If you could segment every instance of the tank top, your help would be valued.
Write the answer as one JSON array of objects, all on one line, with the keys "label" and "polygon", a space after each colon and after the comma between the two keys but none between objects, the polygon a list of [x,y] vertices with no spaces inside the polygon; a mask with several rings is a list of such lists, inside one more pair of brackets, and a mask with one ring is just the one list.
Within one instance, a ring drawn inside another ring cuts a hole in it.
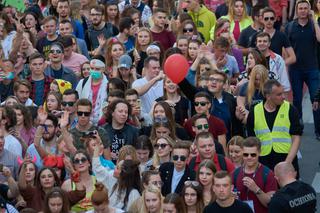
[{"label": "tank top", "polygon": [[[94,190],[94,187],[93,190],[90,192],[86,192],[86,194],[85,198],[80,201],[76,204],[72,206],[72,212],[80,212],[87,211],[93,209],[92,203],[91,201],[91,197]],[[94,176],[90,176],[92,177],[93,185],[96,183],[96,177]],[[76,183],[72,182],[72,190],[75,190],[76,188],[75,184]]]}]

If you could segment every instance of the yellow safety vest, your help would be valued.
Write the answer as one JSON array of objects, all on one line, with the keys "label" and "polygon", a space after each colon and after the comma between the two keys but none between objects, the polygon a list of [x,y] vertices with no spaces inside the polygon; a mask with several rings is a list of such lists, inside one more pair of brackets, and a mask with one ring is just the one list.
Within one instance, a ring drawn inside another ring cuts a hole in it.
[{"label": "yellow safety vest", "polygon": [[285,101],[280,107],[278,112],[271,133],[267,123],[265,117],[263,102],[256,105],[254,109],[254,130],[257,138],[259,138],[261,142],[261,156],[265,156],[269,154],[273,150],[277,153],[289,153],[291,146],[292,141],[291,136],[289,132],[291,123],[290,125],[289,113],[290,103]]}]

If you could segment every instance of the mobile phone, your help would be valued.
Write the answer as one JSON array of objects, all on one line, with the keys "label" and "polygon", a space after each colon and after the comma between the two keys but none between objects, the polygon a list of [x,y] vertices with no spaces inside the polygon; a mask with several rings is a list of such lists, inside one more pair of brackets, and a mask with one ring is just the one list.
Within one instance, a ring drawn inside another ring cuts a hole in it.
[{"label": "mobile phone", "polygon": [[0,165],[0,172],[3,172],[3,166],[5,165],[1,164]]},{"label": "mobile phone", "polygon": [[137,106],[141,107],[141,99],[137,99]]}]

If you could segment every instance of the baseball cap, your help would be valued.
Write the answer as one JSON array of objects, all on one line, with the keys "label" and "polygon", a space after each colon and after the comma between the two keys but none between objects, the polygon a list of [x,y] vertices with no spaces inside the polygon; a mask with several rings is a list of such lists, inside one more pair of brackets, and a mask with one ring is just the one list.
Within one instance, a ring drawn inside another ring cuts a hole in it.
[{"label": "baseball cap", "polygon": [[119,63],[118,68],[123,68],[130,69],[132,65],[132,60],[130,56],[128,55],[122,55],[119,59]]}]

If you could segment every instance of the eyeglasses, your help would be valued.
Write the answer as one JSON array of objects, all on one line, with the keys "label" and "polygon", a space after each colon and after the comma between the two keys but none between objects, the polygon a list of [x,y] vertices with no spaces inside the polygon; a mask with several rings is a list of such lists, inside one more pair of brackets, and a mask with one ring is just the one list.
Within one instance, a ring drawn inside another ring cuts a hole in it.
[{"label": "eyeglasses", "polygon": [[94,16],[102,16],[102,14],[96,13],[92,13],[89,15]]},{"label": "eyeglasses", "polygon": [[194,105],[197,106],[202,105],[200,106],[205,106],[209,103],[207,102],[194,102]]},{"label": "eyeglasses", "polygon": [[55,50],[54,49],[50,50],[50,53],[53,54],[61,54],[62,52],[62,50]]},{"label": "eyeglasses", "polygon": [[163,186],[163,182],[161,181],[153,181],[150,183],[156,186],[161,186],[162,187]]},{"label": "eyeglasses", "polygon": [[155,117],[154,120],[155,123],[167,123],[168,121],[169,120],[165,117]]},{"label": "eyeglasses", "polygon": [[200,125],[202,124],[196,126],[198,130],[207,129],[209,129],[209,125],[207,124]]},{"label": "eyeglasses", "polygon": [[83,116],[87,117],[90,116],[91,112],[87,112],[77,111],[77,115],[79,116]]},{"label": "eyeglasses", "polygon": [[195,30],[192,28],[184,28],[183,31],[185,33],[189,32],[193,32]]},{"label": "eyeglasses", "polygon": [[215,77],[211,77],[210,76],[209,81],[213,82],[217,82],[222,83],[225,81],[223,79],[213,78]]},{"label": "eyeglasses", "polygon": [[275,20],[275,17],[264,17],[264,21],[270,21],[268,20],[273,21]]},{"label": "eyeglasses", "polygon": [[180,158],[180,161],[184,161],[182,162],[186,161],[187,157],[182,155],[181,156],[177,155],[173,155],[172,158],[174,161],[178,161]]},{"label": "eyeglasses", "polygon": [[74,102],[67,102],[63,101],[61,102],[62,106],[67,106],[71,107],[74,106]]},{"label": "eyeglasses", "polygon": [[258,156],[257,155],[256,153],[243,153],[243,157],[248,157],[249,155],[254,158]]},{"label": "eyeglasses", "polygon": [[162,143],[163,144],[156,144],[154,145],[154,149],[160,149],[158,148],[164,149],[170,144],[166,144]]},{"label": "eyeglasses", "polygon": [[185,186],[189,186],[192,185],[196,187],[199,186],[199,182],[197,181],[185,181],[184,184]]},{"label": "eyeglasses", "polygon": [[85,157],[80,158],[82,159],[75,159],[73,160],[73,164],[82,164],[86,162],[87,162],[88,159]]}]

